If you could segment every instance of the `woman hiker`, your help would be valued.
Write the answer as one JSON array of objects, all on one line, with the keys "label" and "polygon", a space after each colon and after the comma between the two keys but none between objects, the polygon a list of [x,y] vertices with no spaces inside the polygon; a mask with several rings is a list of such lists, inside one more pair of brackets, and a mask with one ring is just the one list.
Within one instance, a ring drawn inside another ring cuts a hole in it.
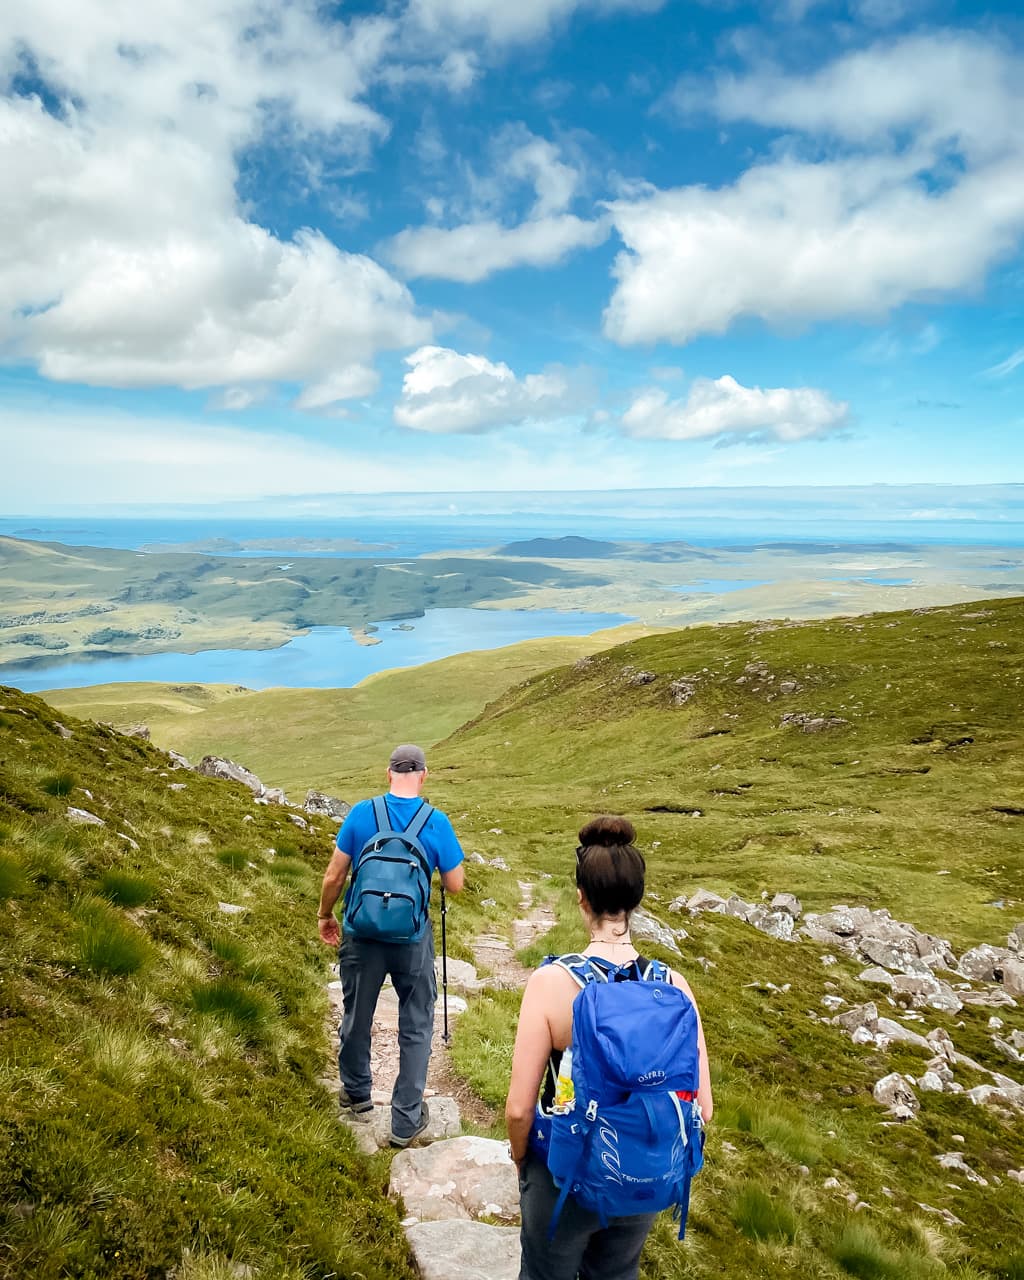
[{"label": "woman hiker", "polygon": [[573,1040],[573,1006],[582,986],[595,966],[605,974],[618,972],[619,979],[657,977],[682,990],[694,1006],[687,1012],[694,1037],[696,1097],[685,1105],[699,1108],[704,1125],[711,1119],[713,1105],[705,1042],[692,992],[680,974],[642,958],[630,939],[629,918],[644,894],[645,860],[633,843],[636,831],[626,818],[602,815],[580,830],[575,873],[579,907],[590,940],[582,954],[543,965],[531,975],[523,995],[505,1112],[512,1156],[519,1171],[522,1219],[522,1280],[637,1280],[641,1250],[657,1214],[652,1212],[609,1217],[604,1227],[598,1214],[585,1208],[570,1195],[564,1202],[553,1237],[549,1230],[560,1192],[546,1164],[546,1139],[552,1111],[567,1110],[557,1104],[556,1088],[565,1089],[562,1059]]}]

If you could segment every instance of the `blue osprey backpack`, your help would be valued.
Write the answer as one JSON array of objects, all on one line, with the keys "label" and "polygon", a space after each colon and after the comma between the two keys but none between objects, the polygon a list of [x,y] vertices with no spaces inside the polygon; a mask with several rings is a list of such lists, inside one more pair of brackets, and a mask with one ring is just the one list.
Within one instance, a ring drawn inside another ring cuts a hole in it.
[{"label": "blue osprey backpack", "polygon": [[427,926],[432,867],[419,838],[435,809],[424,800],[404,831],[393,830],[384,796],[378,796],[372,801],[377,831],[362,846],[353,864],[349,888],[345,900],[344,929],[347,934],[392,943],[416,942]]},{"label": "blue osprey backpack", "polygon": [[582,987],[573,1004],[570,1101],[551,1115],[547,1165],[560,1191],[548,1233],[553,1238],[567,1196],[598,1215],[603,1227],[612,1218],[673,1208],[680,1221],[679,1238],[684,1238],[692,1178],[703,1166],[704,1129],[697,1098],[699,1079],[698,1018],[693,1001],[669,981],[669,970],[658,961],[614,967],[577,955],[549,959],[564,968]]}]

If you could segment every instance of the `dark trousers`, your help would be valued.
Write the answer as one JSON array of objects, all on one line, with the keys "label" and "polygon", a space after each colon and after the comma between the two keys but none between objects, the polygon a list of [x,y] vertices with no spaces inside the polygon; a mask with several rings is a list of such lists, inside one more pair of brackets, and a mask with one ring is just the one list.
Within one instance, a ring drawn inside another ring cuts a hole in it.
[{"label": "dark trousers", "polygon": [[518,1280],[637,1280],[641,1250],[655,1220],[656,1214],[644,1214],[610,1219],[608,1227],[602,1228],[597,1215],[580,1207],[571,1196],[566,1200],[553,1241],[548,1239],[549,1225],[559,1192],[545,1164],[531,1151],[520,1173],[522,1262]]},{"label": "dark trousers", "polygon": [[390,976],[399,1001],[399,1032],[400,1067],[392,1098],[392,1132],[399,1137],[408,1137],[419,1127],[433,1032],[434,1007],[437,995],[432,931],[428,927],[422,939],[410,944],[395,944],[344,936],[338,953],[344,1012],[339,1034],[339,1075],[345,1091],[355,1100],[369,1099],[371,1092],[370,1050],[372,1023],[380,991],[385,979]]}]

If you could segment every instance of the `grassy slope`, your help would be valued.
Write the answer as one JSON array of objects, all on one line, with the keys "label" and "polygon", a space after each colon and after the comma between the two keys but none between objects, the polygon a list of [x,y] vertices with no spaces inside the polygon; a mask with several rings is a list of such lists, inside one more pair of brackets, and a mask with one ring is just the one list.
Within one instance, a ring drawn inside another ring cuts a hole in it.
[{"label": "grassy slope", "polygon": [[[1020,761],[1024,735],[1024,601],[775,628],[730,625],[651,637],[596,656],[590,664],[549,673],[512,692],[436,750],[442,785],[470,843],[510,860],[514,877],[549,875],[564,925],[527,958],[581,943],[569,881],[574,830],[589,813],[609,809],[633,816],[649,861],[649,887],[662,901],[702,885],[756,899],[762,891],[792,890],[812,909],[843,901],[890,907],[895,916],[952,938],[958,949],[981,940],[1002,944],[1024,901],[1023,818],[997,812],[996,806],[1024,809]],[[921,1074],[924,1058],[911,1050],[865,1053],[838,1029],[813,1022],[828,983],[851,1004],[882,997],[856,978],[863,965],[844,961],[824,969],[815,945],[777,943],[735,919],[680,920],[690,932],[681,963],[702,1001],[720,1102],[686,1248],[676,1248],[669,1223],[660,1226],[646,1253],[645,1277],[786,1276],[1024,1276],[1024,1213],[1019,1186],[1005,1174],[1024,1165],[1024,1126],[948,1096],[922,1094],[921,1117],[907,1126],[890,1126],[870,1095],[874,1082],[892,1069]],[[500,1102],[506,1082],[517,999],[510,993],[480,1000],[459,1027],[455,1049],[460,1066],[491,1101]],[[992,1046],[987,1009],[967,1007],[956,1017],[927,1011],[918,1031],[943,1025],[960,1049],[990,1067],[1024,1079]],[[778,725],[784,710],[843,716],[850,725],[814,735]],[[935,1156],[958,1150],[991,1184],[983,1189],[939,1168]],[[697,676],[697,692],[685,706],[673,706],[668,685],[680,676]],[[966,1225],[953,1229],[918,1208],[919,1202],[950,1210]],[[739,680],[749,662],[763,662],[774,677]],[[998,1010],[1007,1027],[1024,1029],[1024,1010]],[[791,676],[804,686],[798,694],[778,695],[778,684]],[[656,673],[651,684],[630,684],[630,670]],[[847,1194],[872,1206],[853,1215]],[[959,1071],[967,1087],[983,1080]],[[1010,912],[987,904],[1009,899]]]},{"label": "grassy slope", "polygon": [[362,773],[369,762],[375,786],[395,738],[430,743],[445,737],[515,683],[644,631],[640,626],[628,626],[586,636],[539,639],[500,649],[462,654],[416,668],[379,673],[350,689],[246,691],[225,686],[146,684],[112,685],[47,692],[47,701],[64,710],[123,726],[143,720],[150,726],[155,741],[197,760],[208,752],[239,759],[267,781],[301,797],[308,786],[346,792],[351,775]]},{"label": "grassy slope", "polygon": [[[359,1156],[318,1079],[328,1067],[323,991],[329,955],[317,942],[312,921],[329,829],[302,834],[277,808],[254,806],[245,788],[168,770],[166,757],[144,743],[67,718],[72,737],[61,737],[51,708],[40,700],[0,690],[0,1277],[176,1277],[180,1280],[218,1280],[243,1263],[252,1277],[355,1276],[403,1279],[412,1273],[395,1212],[383,1197],[387,1163]],[[69,803],[105,817],[106,827],[70,825],[65,815]],[[223,914],[218,901],[244,905],[243,915]]]},{"label": "grassy slope", "polygon": [[[844,900],[879,906],[965,945],[982,939],[999,943],[1020,913],[986,905],[994,899],[1024,900],[1020,818],[996,809],[1024,807],[1019,761],[1024,729],[1024,601],[774,628],[737,624],[649,637],[531,679],[509,690],[433,752],[431,798],[452,813],[466,848],[507,858],[512,874],[474,865],[470,889],[448,915],[451,947],[465,956],[475,932],[506,929],[521,877],[534,878],[553,899],[563,923],[526,958],[580,944],[569,878],[574,831],[588,814],[608,808],[633,815],[649,862],[649,889],[662,903],[701,884],[754,897],[762,891],[794,890],[809,909]],[[689,919],[681,962],[701,998],[716,1078],[718,1110],[684,1248],[675,1244],[671,1224],[660,1222],[644,1256],[644,1280],[741,1275],[772,1277],[1024,1277],[1024,1218],[1019,1187],[1005,1173],[1024,1166],[1022,1125],[945,1095],[922,1094],[922,1114],[909,1126],[889,1126],[869,1091],[890,1069],[920,1074],[924,1059],[905,1049],[868,1055],[839,1031],[811,1020],[829,984],[852,1004],[879,995],[856,978],[862,966],[844,961],[825,969],[811,943],[781,944],[730,918]],[[483,1095],[500,1104],[507,1079],[517,994],[497,993],[478,999],[457,1027],[455,1059]],[[999,1057],[986,1026],[990,1011],[967,1007],[956,1017],[928,1012],[918,1030],[944,1025],[960,1049],[986,1065],[1022,1074]],[[346,796],[378,782],[379,763],[353,751],[333,788]],[[809,735],[778,724],[786,710],[838,715],[850,724]],[[315,716],[306,727],[314,746],[363,731],[340,707],[328,734]],[[984,1189],[938,1167],[935,1155],[957,1150],[990,1181]],[[408,709],[381,701],[383,742],[402,736]],[[255,764],[255,749],[283,762],[292,744],[246,742],[238,724],[242,759]],[[684,706],[674,706],[668,684],[681,676],[696,677],[696,693]],[[951,1228],[918,1208],[919,1201],[953,1212],[965,1225]],[[1024,1028],[1022,1010],[999,1010],[1008,1030]],[[750,662],[763,662],[774,679],[741,677]],[[652,683],[632,684],[630,669],[654,672]],[[781,696],[777,686],[791,676],[804,688]],[[37,930],[18,952],[30,955],[46,931]],[[847,1195],[871,1205],[854,1215]],[[958,1070],[967,1086],[982,1081]]]}]

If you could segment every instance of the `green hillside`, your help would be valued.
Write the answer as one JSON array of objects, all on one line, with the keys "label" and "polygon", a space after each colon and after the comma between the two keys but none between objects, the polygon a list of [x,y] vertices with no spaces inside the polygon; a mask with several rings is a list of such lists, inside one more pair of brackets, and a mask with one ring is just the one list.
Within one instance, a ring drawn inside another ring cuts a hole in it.
[{"label": "green hillside", "polygon": [[[648,860],[649,909],[686,934],[679,957],[644,943],[689,976],[703,1008],[716,1088],[716,1114],[684,1244],[660,1221],[644,1255],[643,1280],[710,1280],[714,1277],[1020,1280],[1024,1275],[1024,1193],[1010,1173],[1024,1169],[1021,1112],[922,1091],[918,1116],[896,1124],[871,1096],[875,1081],[893,1070],[920,1077],[926,1059],[909,1045],[861,1046],[827,1020],[826,998],[846,1008],[870,1000],[909,1028],[945,1030],[977,1067],[956,1066],[965,1089],[990,1081],[993,1070],[1024,1080],[993,1037],[1024,1036],[1024,1008],[965,1005],[957,1014],[897,1009],[858,976],[865,965],[807,941],[779,942],[730,916],[673,914],[669,901],[701,886],[753,900],[787,889],[817,911],[838,902],[882,908],[963,948],[982,941],[1000,945],[1024,912],[1024,600],[809,623],[737,623],[640,637],[547,671],[476,684],[456,661],[404,675],[421,684],[414,704],[383,676],[350,694],[382,699],[372,704],[295,690],[278,721],[246,724],[243,707],[268,695],[179,694],[201,709],[179,716],[197,727],[230,712],[238,757],[274,783],[301,776],[290,755],[337,745],[332,791],[351,800],[380,784],[381,747],[408,735],[431,745],[430,798],[450,812],[467,850],[504,859],[511,872],[470,861],[470,886],[449,913],[450,949],[469,959],[478,933],[509,934],[522,879],[557,908],[560,925],[522,958],[581,945],[571,874],[576,828],[594,811],[630,814]],[[381,1199],[382,1163],[362,1162],[338,1134],[318,1084],[327,1049],[320,1021],[325,964],[308,924],[329,831],[308,838],[239,789],[176,772],[149,746],[67,720],[74,737],[62,738],[46,704],[3,694],[4,1024],[5,1226],[0,1275],[160,1275],[185,1245],[194,1252],[177,1276],[214,1278],[216,1257],[248,1263],[256,1277],[407,1274],[396,1214]],[[476,997],[456,1026],[453,1062],[486,1101],[501,1107],[519,994],[498,990]],[[90,968],[124,937],[138,946],[138,967],[120,974]],[[118,876],[147,883],[154,896],[139,907],[125,906]],[[68,826],[68,802],[108,817],[108,828]],[[454,706],[443,742],[429,742],[433,702]],[[957,1153],[983,1183],[937,1161]],[[222,916],[218,900],[250,906],[245,916]]]},{"label": "green hillside", "polygon": [[[163,753],[104,727],[61,718],[44,702],[0,687],[0,1276],[22,1280],[64,1277],[217,1280],[221,1276],[405,1278],[413,1274],[395,1211],[382,1196],[387,1169],[357,1153],[320,1078],[328,1068],[324,992],[329,955],[316,939],[313,918],[329,828],[301,832],[278,807],[255,805],[245,788],[171,770]],[[75,825],[68,806],[89,811],[106,825]],[[228,915],[218,904],[245,909]]]},{"label": "green hillside", "polygon": [[586,635],[536,639],[500,649],[461,654],[419,667],[389,671],[370,676],[354,688],[312,690],[274,689],[257,692],[235,686],[179,685],[148,683],[107,685],[46,692],[47,701],[65,711],[124,727],[142,721],[150,727],[154,741],[196,760],[210,753],[241,759],[266,781],[282,787],[299,798],[310,785],[330,791],[348,787],[351,778],[371,763],[375,786],[395,739],[430,742],[444,738],[515,683],[648,630],[638,623]]},{"label": "green hillside", "polygon": [[[689,976],[703,1008],[718,1100],[706,1171],[696,1189],[688,1244],[679,1249],[665,1221],[645,1253],[647,1277],[1024,1277],[1024,1196],[1007,1172],[1024,1166],[1024,1125],[1019,1112],[998,1112],[945,1094],[923,1093],[920,1116],[896,1125],[872,1098],[873,1083],[893,1070],[920,1075],[925,1059],[914,1049],[860,1049],[842,1030],[819,1021],[826,995],[852,1006],[872,999],[893,1016],[879,989],[857,979],[865,963],[843,958],[826,968],[815,944],[775,941],[733,917],[671,915],[667,902],[700,886],[759,902],[762,892],[794,891],[809,911],[841,903],[889,908],[894,917],[951,939],[957,952],[981,940],[1005,946],[1009,926],[1024,917],[1024,602],[1018,600],[827,622],[710,626],[638,640],[524,683],[433,752],[465,818],[459,828],[487,854],[503,853],[519,878],[550,874],[563,925],[525,958],[577,948],[582,941],[570,885],[575,831],[587,814],[606,809],[633,817],[648,860],[650,909],[690,933],[674,962]],[[479,1090],[496,1104],[504,1094],[517,998],[513,992],[479,1001],[458,1028],[456,1058]],[[989,1008],[965,1006],[957,1016],[926,1010],[919,1031],[941,1026],[977,1064],[1024,1082],[1024,1071],[994,1045]],[[940,1167],[937,1156],[959,1152],[986,1186]],[[1024,1031],[1024,1009],[998,1008],[1004,1034]],[[837,722],[808,732],[785,714]],[[986,1078],[965,1072],[966,1088]]]}]

